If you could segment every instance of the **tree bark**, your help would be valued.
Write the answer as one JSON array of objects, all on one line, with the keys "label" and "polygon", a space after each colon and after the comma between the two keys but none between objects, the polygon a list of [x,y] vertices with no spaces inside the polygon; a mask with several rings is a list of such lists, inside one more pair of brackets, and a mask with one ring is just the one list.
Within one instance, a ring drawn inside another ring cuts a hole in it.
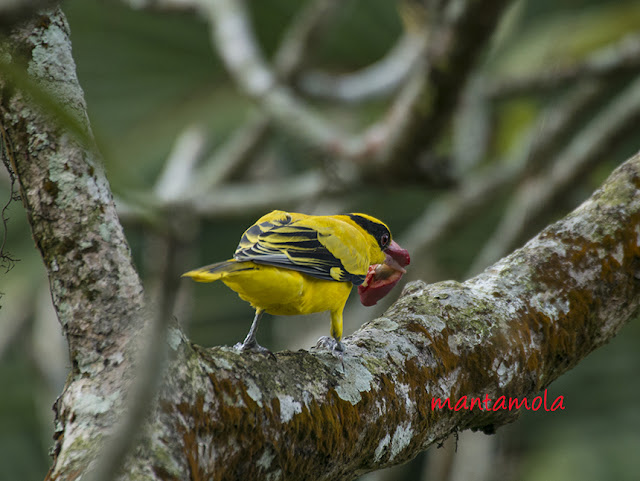
[{"label": "tree bark", "polygon": [[[349,479],[366,472],[401,463],[458,430],[479,429],[489,432],[519,417],[520,409],[431,410],[432,398],[468,398],[531,397],[616,334],[623,324],[637,315],[640,301],[640,153],[619,167],[593,196],[563,219],[550,226],[518,250],[467,282],[411,283],[384,316],[368,323],[345,340],[344,372],[339,361],[323,349],[277,353],[277,361],[225,347],[204,348],[191,344],[176,324],[170,326],[167,338],[170,354],[159,393],[149,410],[151,417],[121,472],[122,479]],[[134,353],[144,321],[142,289],[117,217],[107,181],[93,149],[82,143],[65,126],[41,110],[23,88],[3,80],[0,107],[3,141],[20,186],[34,237],[48,271],[55,308],[70,347],[72,371],[56,406],[56,429],[53,465],[47,479],[78,479],[90,471],[126,407],[123,399],[136,372]],[[20,54],[34,85],[56,99],[85,129],[85,140],[90,137],[82,93],[76,78],[66,21],[60,11],[49,12],[20,27],[10,36],[3,54],[16,62]]]},{"label": "tree bark", "polygon": [[61,471],[63,480],[71,473],[81,474],[90,460],[99,454],[99,441],[115,423],[124,404],[124,395],[130,382],[138,340],[136,334],[142,327],[143,289],[131,259],[130,251],[117,215],[111,192],[92,140],[83,93],[77,81],[66,19],[59,9],[45,12],[14,29],[0,48],[4,75],[0,82],[0,117],[5,157],[18,179],[21,196],[31,227],[33,237],[47,270],[53,303],[70,351],[71,371],[67,384],[56,404],[56,439],[55,454],[66,453]]}]

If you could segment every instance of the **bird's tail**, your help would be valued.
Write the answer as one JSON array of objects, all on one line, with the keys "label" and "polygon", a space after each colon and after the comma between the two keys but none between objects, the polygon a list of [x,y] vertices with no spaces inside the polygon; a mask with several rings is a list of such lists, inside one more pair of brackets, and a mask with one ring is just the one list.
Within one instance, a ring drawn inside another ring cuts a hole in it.
[{"label": "bird's tail", "polygon": [[213,264],[192,270],[183,274],[182,277],[190,277],[196,281],[201,282],[213,282],[221,279],[232,273],[244,270],[254,269],[253,263],[239,262],[234,259],[229,259],[229,260]]}]

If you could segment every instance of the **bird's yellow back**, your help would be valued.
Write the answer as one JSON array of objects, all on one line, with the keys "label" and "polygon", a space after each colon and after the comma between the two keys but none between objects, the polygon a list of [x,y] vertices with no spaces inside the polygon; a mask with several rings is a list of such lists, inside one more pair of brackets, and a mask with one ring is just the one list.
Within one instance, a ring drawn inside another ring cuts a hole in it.
[{"label": "bird's yellow back", "polygon": [[377,240],[350,216],[360,216],[368,222],[375,222],[388,232],[388,228],[378,220],[363,214],[324,216],[317,216],[279,211],[274,211],[262,217],[244,233],[234,255],[238,261],[252,261],[300,271],[319,278],[340,281],[349,281],[357,285],[362,283],[370,265],[382,262],[385,257]]}]

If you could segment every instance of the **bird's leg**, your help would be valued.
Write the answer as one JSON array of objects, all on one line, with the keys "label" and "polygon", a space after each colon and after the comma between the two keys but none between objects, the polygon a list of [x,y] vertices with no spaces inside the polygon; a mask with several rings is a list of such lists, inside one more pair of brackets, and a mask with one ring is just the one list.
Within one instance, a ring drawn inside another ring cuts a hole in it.
[{"label": "bird's leg", "polygon": [[331,312],[331,330],[330,328],[331,337],[323,336],[319,339],[317,345],[323,347],[332,351],[333,355],[337,357],[341,362],[344,372],[345,370],[343,357],[345,348],[341,341],[343,329],[342,309]]},{"label": "bird's leg", "polygon": [[264,312],[257,308],[252,324],[248,333],[244,341],[240,346],[245,350],[254,348],[255,346],[259,346],[256,339],[257,329],[261,318]]},{"label": "bird's leg", "polygon": [[277,360],[274,354],[268,349],[263,347],[257,343],[256,336],[258,325],[261,318],[264,313],[264,311],[260,309],[256,309],[255,316],[249,331],[243,343],[237,343],[234,348],[241,351],[252,351],[270,355],[272,357]]}]

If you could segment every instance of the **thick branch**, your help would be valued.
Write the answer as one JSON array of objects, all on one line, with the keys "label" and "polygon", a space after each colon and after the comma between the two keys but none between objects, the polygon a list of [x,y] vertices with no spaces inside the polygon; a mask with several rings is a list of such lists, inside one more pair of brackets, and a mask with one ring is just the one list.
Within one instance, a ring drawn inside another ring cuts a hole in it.
[{"label": "thick branch", "polygon": [[431,411],[431,399],[472,397],[533,396],[615,334],[625,322],[637,314],[640,298],[640,154],[620,167],[590,199],[564,219],[544,230],[527,244],[480,275],[462,284],[450,281],[431,285],[418,282],[409,285],[398,302],[382,317],[370,322],[346,340],[345,373],[332,354],[319,350],[278,353],[278,362],[256,355],[244,355],[223,347],[204,349],[191,346],[176,329],[171,337],[176,362],[172,363],[150,432],[168,432],[178,434],[140,449],[129,471],[159,479],[184,477],[184,472],[200,478],[286,479],[350,479],[362,473],[405,461],[452,432],[469,428],[490,431],[517,418],[519,410]]},{"label": "thick branch", "polygon": [[[85,143],[92,141],[82,91],[76,78],[67,21],[59,10],[45,12],[13,30],[2,47],[3,67],[23,82],[0,81],[0,119],[7,154],[19,181],[22,199],[31,225],[32,234],[47,269],[54,307],[69,345],[72,370],[67,387],[56,404],[59,450],[74,446],[74,456],[67,459],[64,468],[69,470],[86,469],[86,460],[95,459],[101,446],[98,440],[110,431],[122,407],[134,359],[136,334],[141,328],[143,299],[140,281],[131,261],[129,248],[118,220],[110,189],[95,151],[78,140],[80,135]],[[23,65],[28,75],[19,74]]]},{"label": "thick branch", "polygon": [[[129,250],[116,214],[109,186],[94,152],[81,144],[62,124],[41,110],[21,89],[22,85],[9,85],[5,83],[2,87],[1,121],[11,145],[11,161],[20,183],[21,192],[35,241],[48,270],[54,304],[73,353],[76,367],[81,370],[90,369],[95,362],[102,364],[104,359],[95,359],[95,350],[99,349],[108,361],[116,352],[119,339],[113,333],[126,334],[142,303],[141,285],[131,262]],[[68,36],[68,25],[60,11],[43,15],[18,29],[11,35],[7,54],[11,55],[14,67],[24,60],[36,88],[53,98],[89,131],[83,95],[78,84]],[[18,55],[27,52],[31,57],[23,60]]]}]

